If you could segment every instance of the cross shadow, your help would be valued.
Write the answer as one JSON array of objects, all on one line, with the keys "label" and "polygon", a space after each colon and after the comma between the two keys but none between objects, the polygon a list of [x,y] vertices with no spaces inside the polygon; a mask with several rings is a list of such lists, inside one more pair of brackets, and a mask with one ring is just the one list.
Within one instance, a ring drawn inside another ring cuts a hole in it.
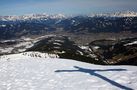
[{"label": "cross shadow", "polygon": [[57,70],[54,72],[80,72],[87,73],[91,75],[95,76],[102,79],[106,81],[112,85],[113,85],[121,89],[128,90],[133,90],[133,89],[120,84],[102,75],[95,72],[111,71],[126,71],[126,69],[107,69],[103,70],[101,69],[97,69],[91,70],[93,69],[87,69],[76,66],[73,67],[77,69],[78,70]]}]

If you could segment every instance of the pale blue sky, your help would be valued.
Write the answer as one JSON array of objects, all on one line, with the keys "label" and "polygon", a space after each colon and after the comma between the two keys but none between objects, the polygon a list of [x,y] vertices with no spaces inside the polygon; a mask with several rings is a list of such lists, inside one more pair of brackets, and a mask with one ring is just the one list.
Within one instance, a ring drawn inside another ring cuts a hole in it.
[{"label": "pale blue sky", "polygon": [[0,0],[0,15],[19,15],[35,13],[39,13],[56,14],[60,13],[67,14],[87,14],[94,13],[109,12],[124,11],[128,10],[133,11],[137,11],[137,0]]}]

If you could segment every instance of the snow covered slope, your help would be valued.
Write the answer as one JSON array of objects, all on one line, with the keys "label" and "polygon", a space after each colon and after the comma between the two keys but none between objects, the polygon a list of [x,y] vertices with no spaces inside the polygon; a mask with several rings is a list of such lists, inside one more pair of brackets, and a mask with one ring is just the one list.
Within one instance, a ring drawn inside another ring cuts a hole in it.
[{"label": "snow covered slope", "polygon": [[102,66],[85,63],[72,60],[61,59],[53,58],[35,57],[31,57],[22,53],[20,54],[15,54],[11,55],[3,56],[0,57],[0,90],[119,90],[123,89],[126,90],[130,90],[137,89],[137,67],[133,66]]}]

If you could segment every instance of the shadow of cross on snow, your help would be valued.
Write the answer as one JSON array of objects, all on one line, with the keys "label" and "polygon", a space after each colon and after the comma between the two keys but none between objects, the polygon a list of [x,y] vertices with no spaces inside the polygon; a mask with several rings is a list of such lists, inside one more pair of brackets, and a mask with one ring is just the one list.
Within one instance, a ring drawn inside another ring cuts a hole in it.
[{"label": "shadow of cross on snow", "polygon": [[102,75],[97,73],[97,72],[110,71],[126,71],[126,69],[107,69],[103,70],[101,69],[97,69],[91,70],[93,69],[87,69],[76,66],[73,67],[77,69],[78,70],[57,70],[54,72],[77,72],[90,73],[88,74],[93,75],[104,80],[113,85],[121,89],[128,90],[133,90],[133,89],[120,84]]}]

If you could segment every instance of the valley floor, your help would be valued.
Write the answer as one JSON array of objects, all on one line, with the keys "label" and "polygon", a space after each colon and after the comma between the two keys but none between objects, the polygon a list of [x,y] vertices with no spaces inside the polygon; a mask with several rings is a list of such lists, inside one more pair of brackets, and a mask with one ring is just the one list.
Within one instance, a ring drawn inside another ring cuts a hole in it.
[{"label": "valley floor", "polygon": [[53,58],[41,58],[35,57],[25,56],[22,54],[12,54],[14,55],[9,55],[0,57],[0,90],[133,90],[137,89],[137,67],[135,66],[107,66],[95,65],[76,61],[72,60],[61,59]]}]

